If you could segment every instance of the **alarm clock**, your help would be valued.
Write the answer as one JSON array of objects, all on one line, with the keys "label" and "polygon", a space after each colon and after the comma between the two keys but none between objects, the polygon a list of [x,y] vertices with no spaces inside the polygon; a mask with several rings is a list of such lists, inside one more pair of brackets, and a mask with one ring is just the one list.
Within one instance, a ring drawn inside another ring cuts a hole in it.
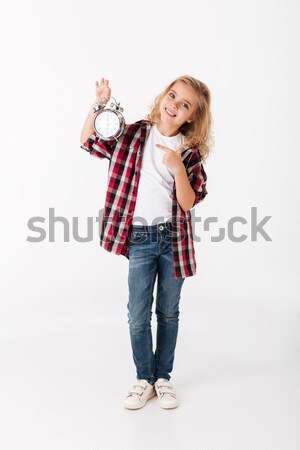
[{"label": "alarm clock", "polygon": [[105,103],[97,103],[93,109],[96,115],[93,123],[94,129],[97,134],[101,139],[106,140],[116,139],[123,133],[125,125],[125,120],[122,114],[123,110],[120,106],[112,96],[109,100],[113,100],[108,107]]}]

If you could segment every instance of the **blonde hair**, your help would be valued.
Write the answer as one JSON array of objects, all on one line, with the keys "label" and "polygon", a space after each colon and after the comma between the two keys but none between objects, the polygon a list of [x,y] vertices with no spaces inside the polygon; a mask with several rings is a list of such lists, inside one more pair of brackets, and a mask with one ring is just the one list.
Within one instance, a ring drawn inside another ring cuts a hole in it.
[{"label": "blonde hair", "polygon": [[150,111],[146,116],[146,119],[153,123],[158,123],[160,119],[160,105],[162,100],[176,82],[182,82],[192,87],[193,88],[197,98],[197,105],[193,115],[193,119],[191,123],[184,123],[179,130],[185,137],[185,143],[191,147],[198,147],[202,160],[204,161],[209,157],[212,136],[211,133],[212,120],[210,108],[211,100],[211,95],[207,86],[202,82],[188,75],[184,75],[177,78],[171,83],[155,98],[154,103]]}]

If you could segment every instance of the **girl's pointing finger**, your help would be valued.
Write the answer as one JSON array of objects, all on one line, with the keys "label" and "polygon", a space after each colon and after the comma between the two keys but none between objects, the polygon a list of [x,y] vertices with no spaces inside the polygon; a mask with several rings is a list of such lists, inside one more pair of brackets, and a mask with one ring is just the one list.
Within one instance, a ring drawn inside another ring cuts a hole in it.
[{"label": "girl's pointing finger", "polygon": [[166,147],[159,144],[155,144],[155,146],[165,151],[168,151],[170,149]]}]

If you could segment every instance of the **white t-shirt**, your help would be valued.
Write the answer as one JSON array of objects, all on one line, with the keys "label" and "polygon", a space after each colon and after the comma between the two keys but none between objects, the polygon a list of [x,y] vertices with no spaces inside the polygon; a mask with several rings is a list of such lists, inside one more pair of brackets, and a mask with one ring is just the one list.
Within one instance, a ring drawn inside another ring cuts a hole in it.
[{"label": "white t-shirt", "polygon": [[174,183],[174,178],[173,171],[163,163],[163,159],[165,151],[155,146],[155,144],[160,144],[169,148],[175,151],[180,144],[184,143],[184,136],[180,133],[175,136],[168,137],[161,134],[158,130],[156,125],[152,125],[151,129],[143,150],[137,196],[133,219],[134,224],[146,224],[151,225],[160,222],[164,222],[172,217],[172,199]]}]

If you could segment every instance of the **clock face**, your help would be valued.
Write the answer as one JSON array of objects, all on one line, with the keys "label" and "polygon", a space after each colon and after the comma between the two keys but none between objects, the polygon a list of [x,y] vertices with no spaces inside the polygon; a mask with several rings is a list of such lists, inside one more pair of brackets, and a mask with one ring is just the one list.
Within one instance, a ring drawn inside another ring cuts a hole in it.
[{"label": "clock face", "polygon": [[114,111],[109,110],[105,110],[100,113],[97,116],[94,123],[95,128],[98,133],[105,138],[106,137],[110,137],[115,135],[118,131],[120,127],[120,124],[119,119],[117,115]]}]

